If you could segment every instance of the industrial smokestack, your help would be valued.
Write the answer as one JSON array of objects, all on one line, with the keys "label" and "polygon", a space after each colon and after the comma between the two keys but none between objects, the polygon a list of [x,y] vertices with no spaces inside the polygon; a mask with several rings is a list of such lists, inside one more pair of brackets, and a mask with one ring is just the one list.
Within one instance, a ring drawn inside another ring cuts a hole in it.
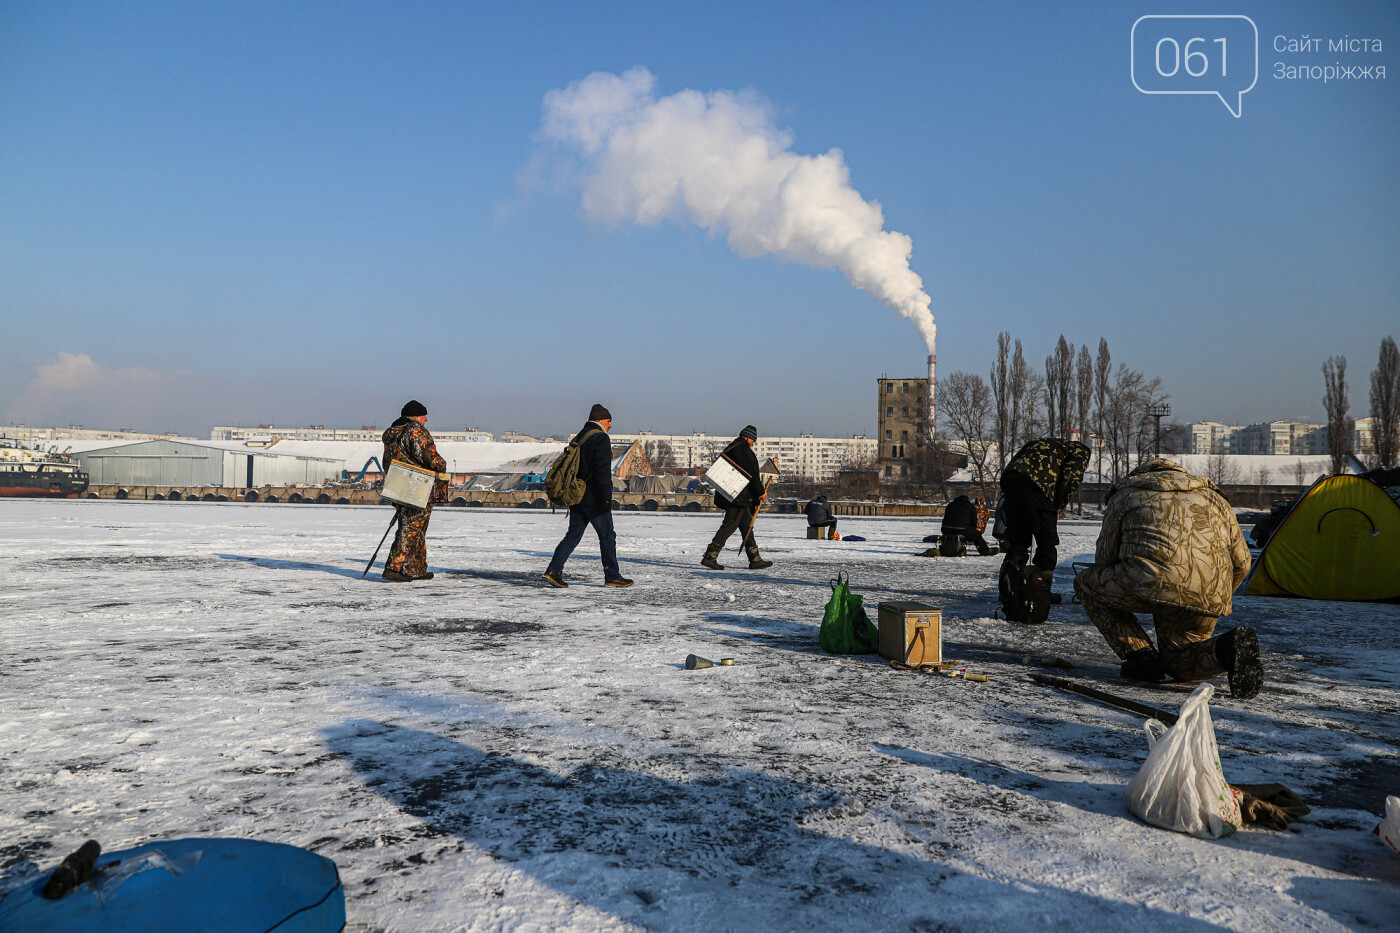
[{"label": "industrial smokestack", "polygon": [[590,220],[606,224],[631,223],[647,226],[666,220],[699,226],[714,235],[724,235],[735,254],[748,258],[771,254],[814,267],[840,269],[848,281],[911,320],[933,355],[936,328],[922,280],[909,266],[913,240],[901,233],[885,230],[881,205],[865,200],[851,186],[842,151],[834,148],[818,157],[793,153],[791,134],[772,125],[772,106],[752,92],[685,90],[667,97],[657,97],[655,76],[640,66],[619,75],[601,71],[545,95],[542,134],[570,157],[582,194],[582,208]]},{"label": "industrial smokestack", "polygon": [[928,358],[928,428],[930,439],[936,434],[936,425],[935,388],[936,384],[935,369],[935,355],[931,352]]}]

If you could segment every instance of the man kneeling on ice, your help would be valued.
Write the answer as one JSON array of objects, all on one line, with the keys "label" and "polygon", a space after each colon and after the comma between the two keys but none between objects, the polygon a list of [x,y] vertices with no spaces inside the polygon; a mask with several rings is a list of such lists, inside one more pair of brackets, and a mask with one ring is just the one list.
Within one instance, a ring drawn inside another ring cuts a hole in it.
[{"label": "man kneeling on ice", "polygon": [[[1250,553],[1232,509],[1217,486],[1208,479],[1192,475],[1171,460],[1153,459],[1140,465],[1110,489],[1094,563],[1076,577],[1074,587],[1088,615],[1122,661],[1121,673],[1124,679],[1157,682],[1168,676],[1183,681],[1205,680],[1227,672],[1233,695],[1244,700],[1256,696],[1264,679],[1256,634],[1246,625],[1212,638],[1219,617],[1230,613],[1232,592],[1245,578],[1251,566]],[[1156,649],[1133,613],[1151,612],[1158,641]]]}]

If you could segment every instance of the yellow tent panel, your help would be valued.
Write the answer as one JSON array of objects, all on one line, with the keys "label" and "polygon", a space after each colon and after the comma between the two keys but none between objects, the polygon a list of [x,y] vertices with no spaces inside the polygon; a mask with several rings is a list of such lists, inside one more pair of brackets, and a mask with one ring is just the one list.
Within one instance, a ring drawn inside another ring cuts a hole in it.
[{"label": "yellow tent panel", "polygon": [[1256,563],[1245,589],[1248,595],[1293,595],[1312,599],[1374,601],[1400,597],[1400,507],[1377,483],[1359,476],[1339,475],[1319,479],[1273,533]]}]

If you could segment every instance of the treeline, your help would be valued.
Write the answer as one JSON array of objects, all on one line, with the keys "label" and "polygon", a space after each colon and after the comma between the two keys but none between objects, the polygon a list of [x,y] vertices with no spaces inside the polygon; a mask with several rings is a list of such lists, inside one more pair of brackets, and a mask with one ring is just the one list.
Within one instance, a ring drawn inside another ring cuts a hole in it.
[{"label": "treeline", "polygon": [[939,382],[938,417],[955,443],[962,443],[974,481],[986,491],[997,481],[1009,457],[1026,441],[1047,435],[1084,441],[1094,449],[1094,471],[1113,480],[1125,475],[1135,463],[1152,452],[1157,424],[1148,412],[1167,401],[1160,378],[1149,377],[1120,363],[1115,370],[1106,339],[1100,338],[1096,354],[1085,344],[1077,348],[1062,335],[1045,361],[1043,373],[1026,362],[1021,341],[1004,332],[998,335],[996,355],[987,379],[976,373],[956,372]]},{"label": "treeline", "polygon": [[[1371,372],[1369,397],[1372,428],[1373,453],[1365,465],[1374,468],[1394,468],[1400,460],[1400,352],[1393,337],[1387,336],[1381,342],[1377,368]],[[1329,455],[1333,474],[1344,472],[1354,452],[1355,419],[1350,416],[1350,401],[1346,375],[1347,361],[1345,356],[1332,356],[1323,363],[1324,390],[1323,403],[1327,419]]]}]

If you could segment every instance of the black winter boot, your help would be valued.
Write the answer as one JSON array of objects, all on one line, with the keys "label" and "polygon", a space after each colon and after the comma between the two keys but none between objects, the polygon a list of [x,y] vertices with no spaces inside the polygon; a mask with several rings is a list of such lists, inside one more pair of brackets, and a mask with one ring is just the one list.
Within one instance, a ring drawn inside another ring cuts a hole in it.
[{"label": "black winter boot", "polygon": [[1263,680],[1263,670],[1260,658],[1257,636],[1249,626],[1241,625],[1217,638],[1214,650],[1217,660],[1225,667],[1233,696],[1240,699],[1251,699],[1261,691]]},{"label": "black winter boot", "polygon": [[720,552],[715,549],[711,548],[706,550],[701,562],[701,565],[707,568],[715,570],[725,570],[724,566],[719,563],[717,559]]},{"label": "black winter boot", "polygon": [[1167,677],[1161,657],[1155,648],[1147,647],[1130,653],[1120,667],[1120,675],[1124,680],[1149,682],[1161,682]]},{"label": "black winter boot", "polygon": [[763,559],[757,549],[748,552],[749,562],[748,568],[752,570],[757,570],[769,568],[773,565],[771,561]]}]

